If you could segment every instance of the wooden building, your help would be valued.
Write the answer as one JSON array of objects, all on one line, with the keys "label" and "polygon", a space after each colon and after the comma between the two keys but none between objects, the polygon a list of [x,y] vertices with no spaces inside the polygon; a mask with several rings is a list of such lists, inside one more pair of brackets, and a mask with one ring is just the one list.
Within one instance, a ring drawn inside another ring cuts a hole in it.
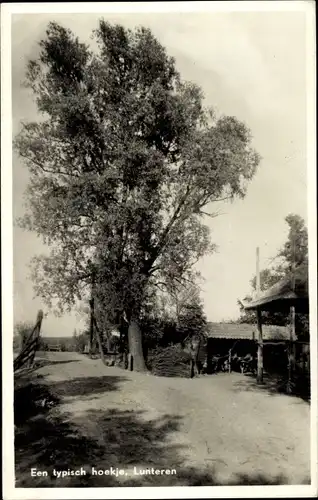
[{"label": "wooden building", "polygon": [[287,350],[288,380],[288,386],[293,378],[293,374],[296,370],[296,364],[297,358],[301,357],[304,370],[309,373],[309,366],[305,367],[305,354],[309,363],[309,338],[305,341],[300,342],[297,338],[295,327],[295,318],[297,313],[305,314],[309,314],[308,272],[307,266],[302,266],[297,268],[283,279],[264,292],[258,294],[251,302],[243,304],[246,310],[253,310],[256,312],[258,328],[257,327],[258,363],[257,377],[259,384],[263,382],[264,357],[263,353],[265,342],[265,327],[262,323],[262,311],[283,312],[290,314],[289,336],[286,345]]},{"label": "wooden building", "polygon": [[[207,328],[207,365],[211,368],[212,360],[215,356],[220,356],[226,359],[231,351],[231,355],[235,355],[242,357],[248,354],[256,357],[258,348],[257,339],[257,325],[250,324],[230,323],[208,323]],[[272,346],[277,347],[274,351],[280,358],[284,357],[284,350],[282,346],[285,346],[285,342],[289,339],[289,331],[287,327],[279,326],[265,325],[263,328],[263,343],[268,345],[267,367],[268,371],[274,363],[273,358],[273,351]]]}]

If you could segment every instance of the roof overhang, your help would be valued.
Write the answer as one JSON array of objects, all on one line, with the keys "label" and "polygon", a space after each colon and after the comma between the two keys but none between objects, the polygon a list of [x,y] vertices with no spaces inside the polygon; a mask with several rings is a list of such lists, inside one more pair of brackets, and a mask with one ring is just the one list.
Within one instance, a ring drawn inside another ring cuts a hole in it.
[{"label": "roof overhang", "polygon": [[308,284],[308,276],[297,272],[295,276],[288,276],[254,298],[249,302],[244,301],[243,305],[246,310],[251,310],[260,309],[266,311],[280,311],[282,312],[289,309],[293,304],[299,311],[308,312],[309,307]]}]

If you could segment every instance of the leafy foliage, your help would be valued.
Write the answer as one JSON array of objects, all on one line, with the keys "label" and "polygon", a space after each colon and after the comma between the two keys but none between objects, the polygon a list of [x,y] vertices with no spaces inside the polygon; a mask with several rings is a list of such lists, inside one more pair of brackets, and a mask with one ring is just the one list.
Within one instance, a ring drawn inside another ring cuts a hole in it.
[{"label": "leafy foliage", "polygon": [[289,214],[285,219],[285,220],[289,227],[288,237],[282,249],[279,251],[278,256],[283,259],[283,268],[286,271],[292,271],[293,267],[303,267],[308,268],[308,232],[303,219],[299,215],[293,214]]},{"label": "leafy foliage", "polygon": [[18,349],[23,347],[27,339],[33,330],[34,328],[34,324],[30,322],[25,321],[21,321],[16,324],[14,328],[14,346],[17,350]]},{"label": "leafy foliage", "polygon": [[202,303],[194,301],[185,305],[184,310],[179,319],[178,330],[182,339],[186,338],[187,336],[191,336],[196,334],[203,335],[206,329],[207,321],[206,316],[205,316]]},{"label": "leafy foliage", "polygon": [[82,332],[73,337],[73,342],[74,350],[77,352],[83,353],[84,351],[85,346],[88,344],[89,337],[89,333],[87,332]]},{"label": "leafy foliage", "polygon": [[24,124],[15,142],[15,147],[29,169],[31,177],[27,192],[28,211],[21,223],[22,227],[37,232],[50,247],[50,256],[37,256],[33,262],[35,290],[49,305],[57,303],[60,312],[89,296],[91,281],[95,282],[95,294],[110,323],[115,322],[125,309],[129,321],[133,317],[138,322],[145,304],[153,299],[154,289],[158,283],[170,284],[176,280],[193,279],[193,264],[215,247],[209,242],[209,230],[204,223],[205,207],[215,201],[243,197],[259,162],[259,156],[251,146],[251,134],[247,127],[234,117],[218,116],[203,107],[203,95],[201,89],[193,83],[182,81],[173,60],[148,29],[142,27],[133,31],[101,21],[93,35],[98,46],[97,52],[80,42],[71,31],[55,23],[48,24],[45,40],[40,41],[40,56],[28,64],[26,84],[33,91],[41,118],[38,122]]}]

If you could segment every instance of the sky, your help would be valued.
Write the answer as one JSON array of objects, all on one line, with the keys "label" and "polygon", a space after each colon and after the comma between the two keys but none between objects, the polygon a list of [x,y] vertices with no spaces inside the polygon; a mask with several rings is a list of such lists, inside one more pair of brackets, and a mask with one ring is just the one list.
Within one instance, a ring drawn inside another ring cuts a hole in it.
[{"label": "sky", "polygon": [[[203,89],[206,105],[215,107],[220,113],[235,116],[247,124],[253,134],[253,145],[262,157],[257,173],[249,185],[245,199],[218,205],[221,215],[209,221],[212,241],[218,245],[217,252],[202,259],[198,266],[205,280],[202,286],[202,298],[208,320],[214,322],[238,318],[239,313],[237,301],[250,292],[250,281],[256,271],[256,247],[260,247],[260,267],[265,268],[287,238],[287,226],[283,219],[290,213],[296,213],[307,220],[306,123],[306,26],[305,13],[299,12],[217,12],[153,14],[25,14],[12,16],[12,118],[13,136],[19,131],[21,120],[30,121],[37,120],[37,110],[29,91],[21,87],[27,61],[37,55],[39,39],[45,36],[45,29],[49,21],[54,20],[71,29],[84,41],[92,43],[89,37],[101,18],[132,28],[141,25],[149,27],[174,59],[183,79],[195,82]],[[83,320],[75,313],[58,318],[45,308],[40,299],[34,296],[28,265],[32,257],[46,250],[37,235],[23,231],[14,224],[14,321],[34,321],[40,307],[48,314],[43,323],[43,335],[67,336],[83,326]],[[13,219],[24,214],[23,194],[28,182],[28,171],[18,157],[13,154]]]}]

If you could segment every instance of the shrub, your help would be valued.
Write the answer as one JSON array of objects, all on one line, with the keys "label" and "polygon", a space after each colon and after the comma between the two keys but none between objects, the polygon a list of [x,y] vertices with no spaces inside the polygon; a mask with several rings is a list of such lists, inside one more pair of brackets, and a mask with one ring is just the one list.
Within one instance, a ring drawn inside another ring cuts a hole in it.
[{"label": "shrub", "polygon": [[13,340],[13,349],[15,353],[21,349],[22,341],[21,337],[17,335],[14,335]]},{"label": "shrub", "polygon": [[23,348],[27,339],[31,333],[34,328],[34,324],[29,322],[20,322],[15,325],[14,332],[14,337],[20,338],[20,341],[14,341],[14,345],[19,343],[19,348]]},{"label": "shrub", "polygon": [[84,351],[85,345],[87,345],[89,336],[85,333],[82,333],[74,337],[74,351],[81,353],[85,352]]}]

